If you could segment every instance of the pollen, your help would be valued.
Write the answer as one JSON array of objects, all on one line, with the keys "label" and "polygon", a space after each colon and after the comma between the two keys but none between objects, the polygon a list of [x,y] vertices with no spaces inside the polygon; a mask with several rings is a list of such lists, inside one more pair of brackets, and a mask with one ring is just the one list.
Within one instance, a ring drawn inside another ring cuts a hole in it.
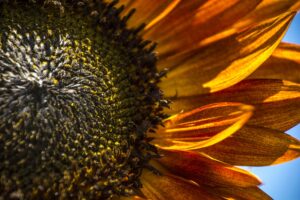
[{"label": "pollen", "polygon": [[138,34],[140,29],[126,29],[127,16],[119,18],[122,8],[115,8],[114,3],[108,4],[101,1],[61,1],[65,3],[54,1],[31,1],[14,1],[10,3],[0,3],[0,130],[0,198],[9,199],[17,196],[24,199],[109,199],[118,196],[135,194],[141,185],[139,178],[143,168],[152,168],[148,162],[152,158],[159,156],[155,147],[150,144],[145,132],[155,129],[165,116],[162,112],[165,102],[157,85],[161,77],[156,69],[156,57],[153,52],[154,46],[140,38]]}]

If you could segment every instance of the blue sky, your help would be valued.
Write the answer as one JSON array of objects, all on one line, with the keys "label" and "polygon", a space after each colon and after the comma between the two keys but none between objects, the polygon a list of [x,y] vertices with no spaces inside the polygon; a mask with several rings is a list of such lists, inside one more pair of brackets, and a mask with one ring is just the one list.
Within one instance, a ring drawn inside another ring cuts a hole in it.
[{"label": "blue sky", "polygon": [[[275,200],[300,200],[300,159],[283,164],[267,167],[259,167],[247,168],[251,171],[257,175],[262,179],[263,183],[262,189],[268,193]],[[295,18],[290,27],[283,41],[300,44],[300,12]],[[288,131],[288,133],[299,139],[300,139],[300,125],[299,125]]]}]

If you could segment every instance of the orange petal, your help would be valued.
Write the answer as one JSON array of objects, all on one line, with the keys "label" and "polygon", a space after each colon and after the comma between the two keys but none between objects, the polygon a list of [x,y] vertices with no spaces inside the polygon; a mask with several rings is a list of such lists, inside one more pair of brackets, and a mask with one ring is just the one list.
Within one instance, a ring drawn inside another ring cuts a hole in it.
[{"label": "orange petal", "polygon": [[127,197],[121,196],[123,197],[116,198],[111,200],[146,200],[146,199],[139,196],[133,196]]},{"label": "orange petal", "polygon": [[213,194],[209,193],[203,188],[196,184],[192,183],[174,176],[166,175],[156,175],[148,171],[142,173],[141,179],[143,186],[141,189],[143,193],[148,199],[155,200],[200,200],[198,199],[205,200],[216,200],[220,198]]},{"label": "orange petal", "polygon": [[300,1],[298,0],[287,1],[275,0],[277,1],[271,0],[262,0],[262,1],[254,10],[231,26],[223,31],[204,39],[205,40],[201,41],[200,45],[206,45],[208,44],[229,36],[236,33],[246,29],[260,22],[269,20],[274,17],[278,16],[284,13],[289,12],[298,11],[300,8]]},{"label": "orange petal", "polygon": [[173,151],[161,151],[162,158],[158,159],[158,162],[170,172],[186,179],[192,180],[196,182],[201,185],[207,185],[213,187],[223,186],[228,187],[234,186],[245,187],[256,186],[261,183],[259,179],[255,176],[249,172],[218,161],[214,160],[203,155],[195,152]]},{"label": "orange petal", "polygon": [[181,1],[182,0],[174,0],[172,1],[168,4],[168,6],[162,11],[164,12],[162,12],[154,18],[151,19],[145,28],[145,30],[147,30],[154,26],[155,25],[160,21],[166,17],[171,11],[175,10]]},{"label": "orange petal", "polygon": [[252,79],[250,80],[245,80],[225,90],[212,94],[195,96],[184,98],[178,98],[173,100],[171,113],[176,113],[185,110],[187,111],[210,103],[217,102],[232,101],[232,100],[246,104],[250,104],[255,106],[255,111],[253,116],[248,123],[250,124],[267,127],[284,131],[288,130],[300,122],[300,84],[282,80]]},{"label": "orange petal", "polygon": [[256,70],[249,78],[250,79],[260,78],[277,79],[287,80],[295,82],[300,82],[300,45],[284,43],[281,43],[276,49],[273,53],[271,57]]},{"label": "orange petal", "polygon": [[160,56],[177,52],[185,48],[194,46],[204,38],[216,33],[231,25],[247,14],[255,8],[261,0],[253,0],[249,1],[241,0],[225,0],[221,1],[217,0],[204,1],[194,0],[192,1],[181,1],[177,7],[177,8],[150,30],[146,30],[143,37],[155,41],[159,44],[157,50]]},{"label": "orange petal", "polygon": [[256,9],[247,16],[234,25],[234,28],[238,29],[242,29],[252,24],[280,15],[283,13],[287,12],[291,12],[298,11],[300,8],[300,1],[298,0],[287,1],[275,0],[264,0],[259,4]]},{"label": "orange petal", "polygon": [[132,15],[128,21],[127,26],[130,28],[136,27],[142,24],[147,24],[146,29],[151,27],[160,21],[174,9],[175,9],[177,5],[181,0],[155,0],[155,2],[151,1],[135,0],[121,0],[118,5],[125,5],[125,9],[122,13],[122,17],[126,15],[134,9],[135,13]]},{"label": "orange petal", "polygon": [[[175,96],[181,97],[206,93],[215,92],[231,86],[244,79],[254,71],[271,55],[273,51],[280,42],[294,14],[295,13],[283,15],[266,24],[261,24],[258,26],[239,34],[213,44],[204,48],[195,50],[195,52],[188,52],[187,55],[183,55],[182,57],[186,57],[179,67],[173,68],[168,74],[167,78],[162,81],[160,86],[166,96],[170,97]],[[166,61],[170,63],[179,63],[171,60]]]},{"label": "orange petal", "polygon": [[230,137],[215,145],[205,148],[201,149],[201,152],[205,153],[212,157],[225,162],[233,165],[256,166],[262,166],[282,163],[296,158],[300,156],[300,141],[282,132],[266,128],[254,126],[246,125],[236,133]]},{"label": "orange petal", "polygon": [[214,191],[218,194],[222,195],[226,199],[231,200],[235,199],[242,200],[271,200],[273,199],[264,192],[257,187],[249,187],[245,188],[241,187],[225,187],[223,188],[214,188]]},{"label": "orange petal", "polygon": [[221,103],[207,105],[196,109],[189,112],[176,115],[168,119],[164,123],[166,128],[160,128],[155,135],[151,135],[155,139],[151,142],[158,147],[163,149],[178,150],[188,150],[197,149],[209,146],[219,142],[231,135],[242,127],[248,120],[251,116],[252,112],[252,107],[244,104],[236,103],[225,102]]}]

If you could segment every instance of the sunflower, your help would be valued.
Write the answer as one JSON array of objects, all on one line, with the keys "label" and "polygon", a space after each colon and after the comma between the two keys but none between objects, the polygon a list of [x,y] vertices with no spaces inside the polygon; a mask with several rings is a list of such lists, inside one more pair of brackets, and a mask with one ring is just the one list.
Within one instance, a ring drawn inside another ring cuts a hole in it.
[{"label": "sunflower", "polygon": [[139,0],[20,0],[10,1],[0,0],[0,199],[112,199],[133,200],[256,199],[272,199],[258,188],[261,182],[255,175],[236,166],[266,166],[287,162],[300,156],[300,141],[284,133],[300,122],[299,46],[280,42],[300,5],[300,1],[250,0],[157,0],[153,1]]}]

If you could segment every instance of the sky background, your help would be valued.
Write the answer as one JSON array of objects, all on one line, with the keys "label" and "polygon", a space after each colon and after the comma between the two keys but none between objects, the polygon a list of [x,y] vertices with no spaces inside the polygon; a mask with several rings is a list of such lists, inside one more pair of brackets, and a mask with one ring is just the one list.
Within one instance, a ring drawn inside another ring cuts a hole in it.
[{"label": "sky background", "polygon": [[[300,159],[298,159],[284,164],[266,167],[254,167],[247,169],[259,176],[263,182],[262,189],[266,192],[275,200],[300,200]],[[283,41],[300,44],[300,12],[294,19]],[[299,139],[300,139],[300,125],[299,125],[288,131],[289,134]]]}]

